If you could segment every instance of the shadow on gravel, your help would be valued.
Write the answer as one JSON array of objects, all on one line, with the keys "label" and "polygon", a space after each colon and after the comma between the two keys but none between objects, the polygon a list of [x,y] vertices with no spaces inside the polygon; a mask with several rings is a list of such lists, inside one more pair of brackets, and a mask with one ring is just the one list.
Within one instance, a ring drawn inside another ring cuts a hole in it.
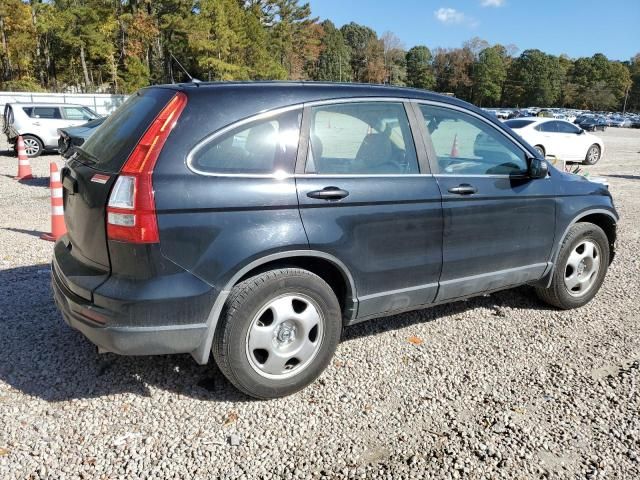
[{"label": "shadow on gravel", "polygon": [[609,174],[604,176],[608,177],[619,178],[623,179],[632,180],[640,180],[640,175],[634,175],[616,174]]},{"label": "shadow on gravel", "polygon": [[[49,176],[45,177],[34,177],[30,179],[16,180],[18,183],[29,186],[40,187],[49,187]],[[15,175],[3,174],[4,176],[11,179],[15,179]]]},{"label": "shadow on gravel", "polygon": [[550,310],[548,306],[537,300],[535,294],[530,287],[524,287],[497,292],[490,295],[476,297],[466,300],[436,306],[383,318],[375,319],[360,323],[346,328],[342,338],[343,342],[381,333],[401,329],[412,325],[434,321],[445,316],[454,316],[478,308],[492,309],[495,316],[500,317],[505,317],[504,308],[524,308],[540,310]]},{"label": "shadow on gravel", "polygon": [[150,386],[193,398],[208,401],[252,401],[229,384],[213,363],[206,366],[197,365],[189,355],[141,357],[125,357],[112,354],[97,354],[96,348],[80,334],[66,325],[54,304],[50,287],[50,268],[48,263],[4,270],[0,270],[0,380],[23,393],[51,402],[100,397],[120,393],[131,393],[142,396],[151,396]]},{"label": "shadow on gravel", "polygon": [[[238,392],[223,376],[212,361],[208,366],[197,365],[189,355],[141,357],[127,357],[110,354],[98,355],[95,347],[80,334],[66,325],[54,304],[50,287],[50,268],[48,263],[4,270],[0,271],[0,380],[23,393],[51,402],[100,397],[120,393],[131,393],[142,396],[152,396],[151,387],[206,401],[249,401],[253,400]],[[455,315],[474,308],[483,307],[493,309],[496,316],[505,316],[503,307],[545,309],[526,288],[522,288],[474,299],[366,322],[346,328],[343,337],[343,342],[420,323],[436,320],[442,316]]]},{"label": "shadow on gravel", "polygon": [[11,231],[18,233],[26,234],[31,236],[40,237],[40,236],[46,232],[44,232],[36,230],[32,230],[16,228],[8,227],[3,227],[4,230]]}]

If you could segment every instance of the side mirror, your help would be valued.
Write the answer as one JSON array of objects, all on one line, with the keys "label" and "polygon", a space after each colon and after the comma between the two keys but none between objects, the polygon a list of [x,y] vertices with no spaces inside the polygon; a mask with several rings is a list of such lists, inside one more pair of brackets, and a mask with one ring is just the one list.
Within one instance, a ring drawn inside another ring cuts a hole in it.
[{"label": "side mirror", "polygon": [[548,164],[545,160],[534,157],[530,159],[529,165],[529,169],[528,173],[530,178],[535,179],[545,178],[548,174],[549,169]]}]

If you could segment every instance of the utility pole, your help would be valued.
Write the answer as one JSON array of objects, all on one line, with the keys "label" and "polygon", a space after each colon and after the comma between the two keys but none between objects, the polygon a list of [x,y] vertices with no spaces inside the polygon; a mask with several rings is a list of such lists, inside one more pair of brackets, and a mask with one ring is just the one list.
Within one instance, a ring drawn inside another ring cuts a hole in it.
[{"label": "utility pole", "polygon": [[626,110],[626,106],[629,92],[630,88],[630,84],[627,88],[625,95],[625,97],[623,109],[623,115],[625,114]]}]

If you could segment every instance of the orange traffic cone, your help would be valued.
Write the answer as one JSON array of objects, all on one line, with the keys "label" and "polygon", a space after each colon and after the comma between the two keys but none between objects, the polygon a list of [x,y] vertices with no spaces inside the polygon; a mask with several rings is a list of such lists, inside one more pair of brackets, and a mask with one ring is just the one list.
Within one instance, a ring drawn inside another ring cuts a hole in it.
[{"label": "orange traffic cone", "polygon": [[451,158],[455,158],[458,157],[459,153],[458,149],[457,134],[455,134],[455,135],[451,151],[450,156]]},{"label": "orange traffic cone", "polygon": [[58,238],[66,233],[66,228],[64,219],[63,202],[63,195],[61,179],[59,169],[56,162],[50,162],[50,180],[51,202],[51,233],[47,234],[47,233],[41,235],[42,239],[50,241],[56,241]]},{"label": "orange traffic cone", "polygon": [[27,156],[22,136],[18,136],[17,142],[18,162],[18,173],[15,178],[18,180],[30,179],[33,178],[32,174],[32,170],[30,164],[28,156]]}]

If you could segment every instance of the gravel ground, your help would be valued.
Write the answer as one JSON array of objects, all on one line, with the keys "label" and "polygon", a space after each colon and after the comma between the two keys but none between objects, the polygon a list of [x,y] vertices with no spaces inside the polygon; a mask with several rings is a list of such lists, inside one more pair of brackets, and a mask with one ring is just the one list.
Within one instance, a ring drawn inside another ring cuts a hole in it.
[{"label": "gravel ground", "polygon": [[60,158],[51,154],[31,161],[37,178],[20,184],[13,179],[18,161],[0,144],[0,478],[349,478],[640,478],[640,297],[640,130],[609,129],[604,135],[607,156],[590,173],[607,176],[621,216],[617,257],[598,296],[586,308],[564,313],[544,307],[527,287],[346,328],[333,364],[314,385],[289,398],[265,402],[251,400],[236,392],[213,366],[197,366],[188,355],[136,358],[101,355],[79,334],[66,326],[53,305],[49,285],[49,262],[53,245],[38,238],[40,233],[49,230],[48,161]]}]

